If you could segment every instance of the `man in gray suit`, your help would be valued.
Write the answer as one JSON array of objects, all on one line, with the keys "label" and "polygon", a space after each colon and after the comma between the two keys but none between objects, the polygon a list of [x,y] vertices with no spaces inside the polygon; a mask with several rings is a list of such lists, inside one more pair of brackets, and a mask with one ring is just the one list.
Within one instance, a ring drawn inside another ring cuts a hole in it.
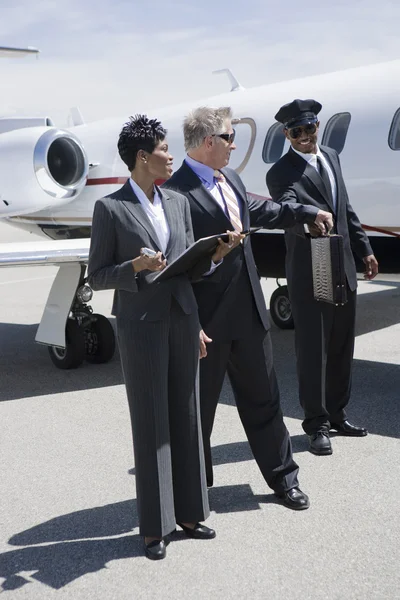
[{"label": "man in gray suit", "polygon": [[[318,455],[327,455],[333,453],[328,430],[333,429],[343,435],[364,437],[367,433],[365,428],[356,426],[348,421],[345,409],[350,399],[352,363],[354,344],[357,277],[352,248],[366,265],[366,279],[372,279],[378,273],[378,266],[367,237],[355,212],[349,202],[337,152],[329,147],[318,146],[317,141],[319,123],[317,115],[323,106],[313,99],[302,100],[297,99],[280,108],[275,118],[283,124],[285,134],[291,145],[289,151],[267,172],[267,184],[272,198],[279,203],[292,202],[332,211],[334,215],[334,232],[343,236],[344,256],[344,266],[347,282],[347,304],[340,306],[314,301],[311,260],[311,243],[302,226],[298,226],[286,232],[286,274],[295,327],[296,351],[300,401],[305,413],[303,428],[309,437],[310,451]],[[311,227],[310,231],[315,235],[320,234]]]},{"label": "man in gray suit", "polygon": [[[210,440],[216,409],[226,371],[230,379],[239,413],[254,456],[267,483],[283,501],[286,506],[296,510],[309,508],[309,498],[300,490],[297,477],[298,467],[293,459],[290,438],[284,423],[280,405],[279,394],[273,363],[269,330],[270,324],[253,256],[249,236],[224,259],[212,277],[193,285],[199,309],[200,322],[205,332],[213,340],[208,346],[208,356],[201,361],[200,373],[201,414],[208,486],[213,485],[213,475]],[[248,200],[243,182],[233,170],[227,168],[231,151],[235,149],[231,109],[203,107],[195,110],[184,121],[185,146],[188,155],[180,168],[163,186],[181,192],[189,199],[194,235],[196,239],[215,234],[227,229],[241,231],[257,225],[269,228],[291,227],[299,223],[314,223],[323,230],[325,222],[331,227],[332,222],[330,213],[314,208],[289,203],[281,205],[270,202]]]}]

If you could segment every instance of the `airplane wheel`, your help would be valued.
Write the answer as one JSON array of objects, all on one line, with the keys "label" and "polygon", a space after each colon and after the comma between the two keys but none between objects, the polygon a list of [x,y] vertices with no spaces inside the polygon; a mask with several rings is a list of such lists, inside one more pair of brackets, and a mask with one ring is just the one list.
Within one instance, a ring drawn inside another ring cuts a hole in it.
[{"label": "airplane wheel", "polygon": [[85,338],[86,352],[85,357],[88,362],[93,363],[104,363],[111,360],[115,351],[115,336],[113,328],[109,320],[104,315],[98,314],[93,314],[91,318],[96,319],[91,322],[89,327],[85,328]]},{"label": "airplane wheel", "polygon": [[53,346],[48,347],[49,354],[52,361],[55,366],[60,369],[73,369],[78,367],[83,361],[85,357],[85,340],[83,330],[74,319],[68,319],[66,326],[66,348],[64,349]]},{"label": "airplane wheel", "polygon": [[270,301],[270,310],[271,318],[278,327],[282,329],[294,329],[294,324],[287,286],[281,286],[272,293]]}]

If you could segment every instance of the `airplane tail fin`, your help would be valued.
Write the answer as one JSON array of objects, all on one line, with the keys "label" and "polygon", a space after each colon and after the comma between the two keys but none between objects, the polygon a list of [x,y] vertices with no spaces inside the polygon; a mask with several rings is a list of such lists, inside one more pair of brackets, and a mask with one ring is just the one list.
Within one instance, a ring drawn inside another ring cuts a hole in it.
[{"label": "airplane tail fin", "polygon": [[69,112],[68,119],[69,126],[77,126],[84,125],[85,121],[78,107],[71,107]]},{"label": "airplane tail fin", "polygon": [[245,89],[238,81],[229,68],[225,68],[213,71],[213,74],[218,74],[225,73],[228,77],[232,87],[231,88],[230,92],[239,91],[244,91]]}]

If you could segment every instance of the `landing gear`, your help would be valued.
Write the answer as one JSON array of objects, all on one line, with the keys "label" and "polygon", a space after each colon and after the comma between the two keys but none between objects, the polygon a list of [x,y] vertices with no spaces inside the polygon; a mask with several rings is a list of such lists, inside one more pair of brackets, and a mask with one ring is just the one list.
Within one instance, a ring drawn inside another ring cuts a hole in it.
[{"label": "landing gear", "polygon": [[53,346],[48,347],[49,354],[52,361],[55,366],[60,369],[74,369],[80,366],[84,360],[90,363],[105,363],[111,360],[115,351],[115,337],[113,328],[110,322],[104,315],[91,313],[91,308],[88,306],[81,306],[79,317],[75,312],[75,318],[68,318],[66,326],[66,344],[65,348]]},{"label": "landing gear", "polygon": [[74,369],[80,366],[84,360],[90,363],[104,363],[111,360],[115,351],[115,337],[112,325],[106,317],[100,314],[93,313],[92,309],[88,304],[92,297],[93,292],[86,282],[83,268],[82,270],[79,285],[76,290],[65,328],[65,347],[48,345],[49,355],[54,365],[60,369]]},{"label": "landing gear", "polygon": [[88,362],[95,363],[104,363],[110,361],[114,354],[115,348],[115,337],[113,328],[109,320],[104,315],[98,314],[91,314],[91,323],[85,329],[85,357]]},{"label": "landing gear", "polygon": [[278,287],[271,296],[270,303],[270,314],[272,319],[277,326],[282,329],[294,329],[294,324],[287,286],[286,285],[282,286],[277,281]]},{"label": "landing gear", "polygon": [[39,326],[34,340],[47,346],[51,360],[56,367],[62,369],[73,369],[79,367],[85,359],[91,363],[106,363],[113,357],[115,349],[115,338],[112,326],[108,319],[102,315],[94,313],[89,303],[93,294],[92,289],[87,285],[85,276],[86,264],[79,262],[66,262],[60,266],[51,288]]},{"label": "landing gear", "polygon": [[65,348],[61,348],[54,346],[48,346],[49,355],[54,365],[60,369],[73,369],[78,367],[83,362],[85,355],[85,338],[83,330],[76,320],[69,318],[66,325],[66,344]]}]

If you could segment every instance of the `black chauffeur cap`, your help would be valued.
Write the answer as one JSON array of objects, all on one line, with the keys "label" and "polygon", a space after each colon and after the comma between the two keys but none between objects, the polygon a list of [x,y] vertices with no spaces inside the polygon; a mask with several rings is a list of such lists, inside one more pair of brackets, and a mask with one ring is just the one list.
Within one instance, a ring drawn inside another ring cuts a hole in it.
[{"label": "black chauffeur cap", "polygon": [[300,100],[302,99],[296,99],[291,102],[281,107],[275,116],[275,119],[279,122],[283,123],[286,129],[289,129],[303,125],[314,123],[318,121],[317,115],[320,111],[322,107],[320,103],[312,99]]}]

